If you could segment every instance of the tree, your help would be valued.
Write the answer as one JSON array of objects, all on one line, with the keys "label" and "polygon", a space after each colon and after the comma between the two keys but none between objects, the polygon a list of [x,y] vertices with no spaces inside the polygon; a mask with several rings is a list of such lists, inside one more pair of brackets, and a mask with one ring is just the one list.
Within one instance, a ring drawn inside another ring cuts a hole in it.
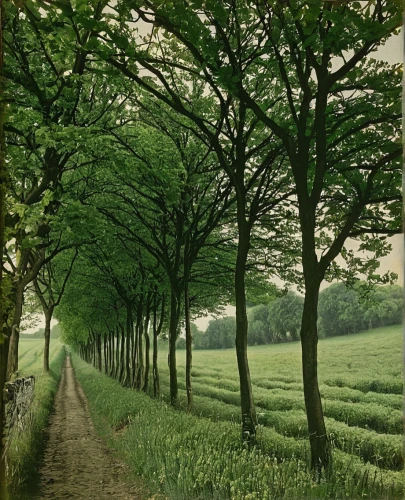
[{"label": "tree", "polygon": [[[5,22],[5,11],[3,2],[0,2],[0,394],[3,394],[6,378],[7,357],[8,349],[8,337],[3,333],[3,329],[5,314],[5,295],[3,271],[3,251],[5,240],[5,220],[6,212],[5,199],[7,194],[9,182],[5,155],[6,155],[4,135],[4,124],[6,111],[6,107],[4,97],[4,70],[3,29]],[[0,397],[0,496],[6,500],[8,497],[5,476],[5,464],[3,434],[4,432],[4,402],[2,397]]]},{"label": "tree", "polygon": [[[184,127],[169,115],[166,109],[152,102],[138,99],[134,104],[142,110],[140,116],[143,126],[129,127],[121,134],[114,134],[123,161],[118,167],[110,165],[107,175],[113,171],[116,185],[107,191],[111,196],[109,205],[102,201],[98,208],[119,230],[118,235],[123,241],[132,240],[144,248],[165,269],[170,285],[170,312],[169,349],[171,404],[177,404],[176,342],[184,297],[187,350],[186,381],[189,408],[192,403],[191,378],[191,334],[189,326],[191,315],[189,290],[193,267],[198,260],[202,248],[207,245],[218,246],[227,238],[217,233],[217,239],[212,241],[213,231],[233,201],[230,197],[230,188],[213,160],[211,149],[199,141]],[[136,230],[131,221],[139,221]],[[194,99],[198,100],[198,94],[194,88]]]},{"label": "tree", "polygon": [[[256,3],[257,13],[261,21],[260,27],[268,44],[270,58],[277,62],[278,69],[269,66],[268,77],[275,78],[285,87],[290,119],[286,122],[272,111],[266,110],[250,91],[248,84],[237,74],[230,58],[232,72],[239,78],[234,92],[283,143],[290,162],[296,188],[302,240],[302,262],[305,287],[305,298],[301,332],[304,391],[311,448],[312,465],[318,472],[331,461],[318,386],[317,365],[317,308],[320,284],[324,278],[337,269],[332,263],[342,250],[348,261],[349,271],[353,274],[360,268],[372,278],[378,264],[375,260],[366,264],[344,251],[344,243],[348,237],[361,237],[361,248],[374,251],[377,258],[387,251],[378,239],[366,236],[399,232],[400,181],[399,108],[400,77],[398,67],[371,60],[367,56],[396,31],[402,22],[400,3],[384,1],[365,6],[358,2],[349,3],[315,2],[308,5],[303,2],[266,4]],[[381,81],[391,81],[390,91],[386,92]],[[339,66],[331,63],[339,59]],[[323,251],[318,259],[317,250]],[[343,26],[351,28],[342,32]]]},{"label": "tree", "polygon": [[[356,258],[343,248],[347,238],[359,237],[362,242],[360,250],[373,250],[377,259],[388,250],[383,241],[368,235],[393,234],[399,231],[400,192],[399,97],[401,76],[398,67],[371,60],[367,56],[389,37],[402,24],[400,3],[384,1],[365,6],[358,2],[251,2],[228,2],[220,6],[193,2],[187,6],[182,3],[155,6],[154,2],[146,1],[136,11],[147,21],[154,22],[180,40],[209,84],[213,79],[224,94],[237,96],[242,110],[251,110],[266,129],[269,137],[278,137],[288,158],[294,180],[302,245],[302,260],[305,295],[301,334],[304,392],[311,449],[311,465],[318,473],[330,464],[330,452],[318,386],[317,363],[317,305],[321,281],[340,274],[334,260],[342,250],[348,266],[341,274],[353,275],[361,269],[373,280],[378,265],[375,258],[367,262]],[[279,99],[275,99],[271,93],[264,97],[257,87],[265,88],[267,83],[279,91]],[[160,81],[165,81],[157,69],[159,60],[152,67]],[[392,82],[390,90],[386,92],[383,82]],[[173,109],[180,108],[177,94]],[[180,65],[179,58],[171,66]]]},{"label": "tree", "polygon": [[57,288],[55,277],[55,267],[53,262],[49,261],[42,269],[38,276],[34,280],[34,287],[41,304],[45,318],[45,322],[44,337],[45,341],[44,352],[44,371],[49,373],[49,353],[51,333],[51,323],[55,307],[58,306],[62,298],[66,285],[71,273],[76,258],[78,254],[77,247],[70,263],[62,278],[62,283],[60,288]]},{"label": "tree", "polygon": [[5,29],[4,44],[7,55],[4,73],[8,80],[7,97],[12,111],[5,125],[6,138],[13,181],[10,192],[13,204],[7,219],[8,239],[14,239],[13,286],[11,296],[15,302],[12,320],[7,326],[10,339],[8,358],[8,374],[14,372],[18,365],[18,344],[24,289],[40,270],[50,230],[50,220],[59,210],[63,193],[62,176],[69,170],[80,165],[85,144],[95,126],[115,103],[94,97],[102,79],[86,78],[86,64],[90,64],[87,52],[83,51],[78,39],[82,41],[91,39],[92,33],[89,23],[97,21],[105,4],[101,2],[87,8],[88,23],[79,26],[65,22],[73,11],[69,4],[61,4],[61,9],[52,4],[42,3],[40,7],[32,3],[16,6],[10,1],[7,6],[9,14]]},{"label": "tree", "polygon": [[[178,5],[159,8],[151,2],[144,2],[150,11],[120,2],[117,19],[119,30],[109,26],[105,27],[111,40],[107,50],[103,36],[103,47],[97,51],[110,64],[121,71],[130,80],[188,119],[192,124],[187,127],[212,149],[222,170],[228,178],[234,190],[237,210],[238,244],[236,264],[234,270],[234,281],[236,304],[236,348],[241,391],[242,435],[244,440],[252,444],[255,440],[255,427],[256,421],[247,355],[247,327],[245,280],[245,270],[249,252],[253,227],[260,218],[272,213],[268,220],[273,220],[273,228],[278,219],[273,212],[278,205],[281,213],[291,193],[289,177],[284,165],[285,157],[280,148],[280,142],[258,125],[258,121],[248,109],[244,103],[233,98],[230,92],[223,92],[225,82],[230,83],[230,76],[226,71],[220,72],[213,77],[210,73],[210,66],[193,43],[202,36],[211,41],[209,29],[204,26],[197,14],[181,5],[177,11]],[[131,20],[131,7],[134,7],[144,22],[155,25],[154,13],[158,18],[157,24],[184,42],[184,33],[178,29],[179,20],[187,17],[192,34],[187,42],[187,52],[169,35],[167,43],[158,38],[156,43],[149,43],[146,51],[136,49],[136,36],[127,23]],[[211,103],[210,108],[195,106],[185,90],[193,81],[199,81],[199,86],[207,95],[206,101]],[[248,75],[251,61],[245,59],[244,50],[253,33],[249,32],[241,43],[237,44],[241,69]],[[275,103],[279,99],[267,83],[255,87],[259,95],[269,95]],[[148,70],[153,77],[142,78],[138,72],[138,64]],[[122,56],[130,58],[123,63]],[[226,11],[219,7],[221,15]],[[221,54],[217,63],[221,65]]]}]

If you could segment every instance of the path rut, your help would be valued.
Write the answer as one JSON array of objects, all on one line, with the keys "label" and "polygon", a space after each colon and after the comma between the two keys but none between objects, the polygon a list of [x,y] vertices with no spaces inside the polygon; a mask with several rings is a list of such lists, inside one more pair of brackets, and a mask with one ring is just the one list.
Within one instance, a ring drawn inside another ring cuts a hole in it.
[{"label": "path rut", "polygon": [[107,499],[130,500],[139,500],[147,498],[129,482],[125,466],[117,461],[109,449],[104,446],[102,442],[95,433],[87,405],[87,400],[80,386],[75,377],[70,358],[68,355],[63,368],[60,384],[56,395],[54,412],[51,418],[49,428],[49,438],[46,446],[43,466],[41,472],[41,500],[62,500],[66,499],[101,500]]}]

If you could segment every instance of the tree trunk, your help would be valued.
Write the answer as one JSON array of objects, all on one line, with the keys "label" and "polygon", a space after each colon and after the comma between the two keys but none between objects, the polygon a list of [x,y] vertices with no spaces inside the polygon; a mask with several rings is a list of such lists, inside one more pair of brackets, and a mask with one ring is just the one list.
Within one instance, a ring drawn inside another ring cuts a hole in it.
[{"label": "tree trunk", "polygon": [[51,323],[53,312],[53,307],[49,307],[47,311],[44,311],[45,317],[45,324],[44,337],[45,341],[44,348],[44,370],[47,374],[49,371],[49,363],[50,343],[51,327]]},{"label": "tree trunk", "polygon": [[114,377],[115,371],[115,355],[114,348],[115,348],[113,332],[111,329],[109,332],[109,357],[110,361],[109,370],[109,375],[110,377]]},{"label": "tree trunk", "polygon": [[236,351],[240,383],[242,423],[242,440],[250,446],[254,445],[256,434],[256,414],[253,399],[250,375],[247,354],[247,342],[248,324],[246,308],[245,277],[245,271],[250,242],[250,231],[249,226],[245,220],[244,209],[244,204],[238,203],[238,244],[235,274],[236,321]]},{"label": "tree trunk", "polygon": [[317,311],[318,305],[319,285],[315,284],[312,287],[306,286],[305,298],[301,330],[302,360],[304,394],[311,451],[311,466],[320,478],[322,469],[326,469],[329,465],[331,460],[331,452],[326,430],[319,388],[317,370],[317,348],[318,344],[317,325]]},{"label": "tree trunk", "polygon": [[173,285],[172,284],[171,291],[170,323],[169,328],[169,350],[168,361],[170,377],[170,405],[177,405],[178,393],[177,370],[176,365],[176,344],[178,325],[178,295]]},{"label": "tree trunk", "polygon": [[109,373],[109,363],[108,344],[108,338],[106,334],[105,333],[103,340],[103,344],[104,364],[104,374],[108,375]]},{"label": "tree trunk", "polygon": [[132,312],[131,308],[128,304],[126,310],[126,367],[125,365],[126,373],[126,377],[124,385],[127,387],[131,387],[131,371],[130,366],[131,368],[131,338],[133,329],[132,320]]},{"label": "tree trunk", "polygon": [[148,391],[149,382],[150,360],[150,341],[149,332],[150,310],[150,306],[151,308],[150,302],[151,298],[149,293],[148,295],[147,306],[145,322],[144,328],[145,346],[145,362],[144,379],[142,389],[143,392],[147,393]]},{"label": "tree trunk", "polygon": [[120,347],[119,340],[120,342],[119,333],[119,327],[117,327],[116,330],[116,349],[116,354],[115,369],[114,378],[119,380],[120,357]]},{"label": "tree trunk", "polygon": [[[5,406],[3,399],[3,397],[0,397],[0,498],[7,499],[6,479],[5,474],[5,460],[3,456],[5,443],[4,440],[4,428]],[[3,341],[0,345],[0,388],[2,388],[0,395],[2,395],[5,384],[7,380],[7,363],[9,340],[8,336],[4,335]],[[1,331],[0,335],[3,335]]]},{"label": "tree trunk", "polygon": [[119,377],[119,381],[123,386],[125,381],[124,375],[125,373],[125,336],[124,329],[121,325],[120,329],[121,331],[121,341],[120,358],[120,362],[119,364],[120,368]]},{"label": "tree trunk", "polygon": [[188,281],[185,277],[185,284],[184,289],[185,321],[186,343],[186,381],[187,403],[187,408],[190,413],[192,409],[193,397],[191,380],[192,360],[192,341],[191,328],[190,307],[189,292]]},{"label": "tree trunk", "polygon": [[3,284],[3,250],[5,242],[5,220],[6,210],[5,201],[8,190],[8,173],[7,171],[4,129],[5,109],[6,105],[3,96],[4,85],[3,74],[3,64],[4,60],[3,51],[3,27],[5,23],[4,17],[5,13],[3,1],[0,4],[0,106],[0,498],[8,499],[5,474],[5,460],[3,460],[3,452],[4,448],[3,444],[4,420],[4,404],[2,395],[7,378],[7,369],[9,346],[9,337],[3,334],[5,294]]},{"label": "tree trunk", "polygon": [[14,314],[13,318],[12,331],[9,348],[8,354],[7,373],[7,379],[10,379],[11,375],[18,370],[18,358],[19,336],[19,329],[21,320],[23,303],[24,285],[21,280],[17,284],[15,297],[16,297]]},{"label": "tree trunk", "polygon": [[160,386],[158,364],[158,337],[160,333],[163,324],[164,314],[164,297],[162,297],[161,312],[159,327],[157,324],[157,292],[155,292],[153,324],[153,373],[154,395],[155,398],[159,397],[160,393]]},{"label": "tree trunk", "polygon": [[138,311],[137,326],[138,351],[137,356],[136,384],[136,388],[140,390],[142,389],[144,377],[144,371],[143,348],[143,300],[141,299]]},{"label": "tree trunk", "polygon": [[97,347],[98,359],[98,369],[101,373],[102,371],[102,345],[101,334],[99,333],[96,338]]},{"label": "tree trunk", "polygon": [[145,330],[144,334],[145,338],[145,362],[144,381],[142,389],[146,394],[148,391],[149,380],[150,362],[150,338],[148,333],[146,329]]}]

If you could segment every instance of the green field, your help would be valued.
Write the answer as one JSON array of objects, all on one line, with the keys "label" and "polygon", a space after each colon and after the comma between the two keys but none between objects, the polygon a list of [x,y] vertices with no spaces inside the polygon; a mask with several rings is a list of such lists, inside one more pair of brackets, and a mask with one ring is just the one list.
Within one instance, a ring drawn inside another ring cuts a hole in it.
[{"label": "green field", "polygon": [[[245,450],[240,443],[238,379],[234,350],[194,351],[193,358],[194,415],[178,411],[139,392],[121,387],[118,382],[102,374],[72,353],[75,372],[86,394],[96,428],[125,459],[133,472],[144,477],[151,491],[161,492],[173,499],[208,499],[257,500],[287,498],[352,498],[387,499],[403,497],[403,466],[401,433],[402,383],[401,376],[402,328],[397,326],[349,336],[320,340],[319,345],[319,372],[328,432],[334,446],[333,455],[334,469],[328,480],[319,484],[313,482],[308,466],[309,453],[300,369],[300,343],[291,343],[248,348],[254,395],[259,419],[258,448],[252,452]],[[42,369],[42,341],[29,340],[21,343],[21,370],[26,375],[40,373]],[[184,350],[177,352],[181,404],[186,404]],[[167,351],[160,349],[160,376],[162,393],[168,397]],[[52,355],[56,360],[62,344],[54,340],[52,347]]]},{"label": "green field", "polygon": [[[402,327],[394,326],[352,335],[319,340],[319,378],[327,429],[336,448],[386,469],[399,470],[403,469],[402,444]],[[273,428],[278,434],[301,441],[300,438],[306,438],[306,421],[301,376],[300,343],[295,343],[251,347],[248,352],[254,397],[257,408],[259,422],[265,428]],[[220,420],[239,421],[239,387],[235,353],[233,349],[197,351],[193,352],[193,370],[194,414]],[[181,403],[186,404],[184,351],[178,350],[178,371]],[[166,356],[161,354],[160,372],[162,393],[168,397],[168,369],[164,362]]]},{"label": "green field", "polygon": [[[316,483],[309,469],[309,451],[300,375],[300,345],[296,343],[249,348],[249,354],[254,394],[259,416],[258,447],[251,452],[245,450],[240,440],[238,380],[234,350],[194,351],[193,375],[194,405],[193,414],[177,410],[142,393],[123,387],[80,359],[76,354],[72,354],[75,371],[87,397],[96,428],[124,458],[133,472],[144,477],[152,491],[161,492],[171,499],[224,499],[241,500],[354,498],[385,499],[402,498],[404,485],[401,432],[401,327],[393,327],[370,332],[320,341],[320,373],[327,428],[333,443],[333,467],[326,480]],[[167,351],[160,349],[160,371],[162,392],[168,396]],[[184,351],[178,350],[180,400],[185,406],[184,375]]]},{"label": "green field", "polygon": [[[19,346],[19,374],[22,376],[28,376],[33,375],[40,378],[43,376],[43,361],[44,339],[20,339]],[[58,353],[59,353],[63,346],[60,341],[56,339],[52,339],[50,345],[50,364]]]}]

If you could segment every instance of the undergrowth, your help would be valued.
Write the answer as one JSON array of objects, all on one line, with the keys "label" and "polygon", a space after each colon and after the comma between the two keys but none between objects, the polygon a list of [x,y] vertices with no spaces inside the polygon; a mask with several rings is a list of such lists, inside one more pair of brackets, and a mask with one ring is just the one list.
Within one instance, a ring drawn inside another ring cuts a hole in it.
[{"label": "undergrowth", "polygon": [[[47,427],[59,381],[65,356],[65,350],[62,344],[55,341],[50,351],[50,370],[48,374],[43,373],[42,364],[42,352],[40,348],[30,359],[25,359],[26,363],[21,363],[19,376],[35,375],[35,383],[34,398],[28,423],[23,428],[13,431],[7,454],[7,474],[10,492],[14,498],[22,498],[24,489],[35,484],[38,479],[38,467],[40,462],[46,436],[44,431]],[[39,341],[28,340],[27,343],[36,342],[39,346]],[[22,342],[22,352],[24,352],[24,342]],[[34,352],[30,348],[30,353]]]}]

